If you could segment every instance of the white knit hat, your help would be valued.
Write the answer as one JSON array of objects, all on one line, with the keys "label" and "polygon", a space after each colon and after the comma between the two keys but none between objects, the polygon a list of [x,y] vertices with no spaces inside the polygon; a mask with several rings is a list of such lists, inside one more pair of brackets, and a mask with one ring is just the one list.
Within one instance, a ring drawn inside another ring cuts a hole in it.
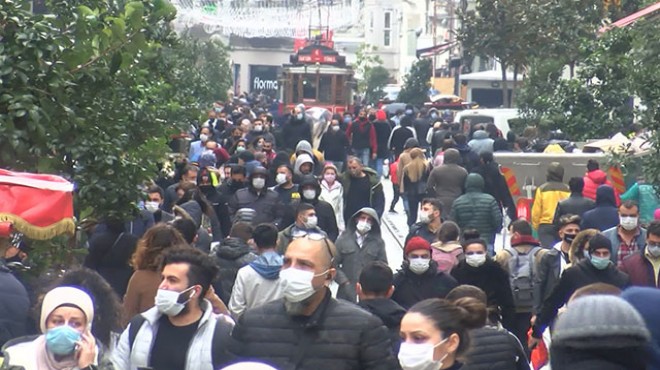
[{"label": "white knit hat", "polygon": [[91,297],[85,292],[77,288],[67,286],[55,288],[49,291],[44,297],[41,310],[40,325],[42,333],[47,332],[46,323],[49,316],[54,310],[63,305],[73,305],[82,310],[86,317],[87,321],[87,328],[91,329],[92,322],[94,317],[94,306]]}]

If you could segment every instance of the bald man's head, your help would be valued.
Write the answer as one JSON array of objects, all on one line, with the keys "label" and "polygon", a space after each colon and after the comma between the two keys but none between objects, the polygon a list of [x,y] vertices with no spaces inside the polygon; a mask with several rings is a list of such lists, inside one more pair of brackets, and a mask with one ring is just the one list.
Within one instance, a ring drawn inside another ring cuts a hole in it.
[{"label": "bald man's head", "polygon": [[317,274],[327,271],[332,270],[334,275],[333,263],[336,252],[336,247],[332,242],[326,238],[318,240],[306,236],[294,239],[289,245],[284,256],[284,267],[290,266],[302,269],[313,271]]}]

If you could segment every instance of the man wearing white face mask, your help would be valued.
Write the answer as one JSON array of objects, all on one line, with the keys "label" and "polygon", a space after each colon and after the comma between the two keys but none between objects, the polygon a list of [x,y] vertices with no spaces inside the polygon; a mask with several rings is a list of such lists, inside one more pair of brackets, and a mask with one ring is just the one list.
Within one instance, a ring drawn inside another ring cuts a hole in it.
[{"label": "man wearing white face mask", "polygon": [[404,250],[405,256],[401,269],[394,275],[394,286],[395,288],[392,299],[406,309],[423,300],[431,298],[443,298],[454,288],[458,285],[455,279],[449,275],[437,270],[437,263],[431,259],[431,247],[430,243],[421,237],[415,236],[407,242]]},{"label": "man wearing white face mask", "polygon": [[639,226],[639,206],[633,201],[625,201],[618,208],[620,224],[601,233],[608,238],[612,244],[611,260],[616,265],[621,264],[625,258],[635,253],[644,247],[647,237],[647,233],[645,229]]},{"label": "man wearing white face mask", "polygon": [[310,234],[317,234],[325,236],[327,235],[324,230],[318,227],[318,218],[314,206],[305,202],[298,203],[295,214],[295,222],[280,232],[279,232],[277,245],[278,253],[283,254],[285,253],[288,246],[294,238]]},{"label": "man wearing white face mask", "polygon": [[387,370],[400,368],[392,353],[388,333],[380,319],[350,303],[332,298],[328,286],[335,277],[336,271],[332,263],[336,252],[333,242],[316,234],[308,234],[295,240],[287,247],[280,276],[283,288],[283,298],[246,311],[232,332],[229,351],[240,359],[260,360],[279,369],[306,369]]},{"label": "man wearing white face mask", "polygon": [[376,210],[366,207],[357,211],[349,221],[346,230],[341,234],[336,243],[338,254],[336,260],[336,264],[346,276],[350,282],[350,286],[354,287],[358,281],[360,273],[365,266],[375,261],[379,261],[387,264],[387,258],[385,248],[385,243],[381,235],[380,223]]},{"label": "man wearing white face mask", "polygon": [[643,249],[626,258],[619,266],[620,270],[630,275],[631,285],[652,287],[656,288],[660,288],[660,221],[655,220],[648,225],[646,244]]},{"label": "man wearing white face mask", "polygon": [[300,197],[297,184],[293,183],[293,171],[289,164],[281,164],[276,169],[275,182],[278,184],[270,189],[274,190],[278,194],[283,205],[290,205],[295,200],[300,199]]},{"label": "man wearing white face mask", "polygon": [[229,201],[229,211],[233,218],[238,210],[244,208],[249,208],[254,210],[256,214],[252,221],[253,225],[264,223],[273,223],[279,229],[283,228],[282,222],[283,208],[277,193],[270,189],[266,188],[266,179],[268,175],[268,171],[262,167],[256,167],[248,177],[248,187],[243,189],[239,189]]},{"label": "man wearing white face mask", "polygon": [[212,305],[205,297],[218,270],[212,259],[196,249],[190,248],[175,248],[166,252],[161,263],[162,280],[155,298],[156,306],[132,318],[128,327],[122,334],[112,356],[113,367],[118,370],[132,370],[146,367],[161,370],[201,369],[212,370],[226,365],[233,359],[226,351],[227,342],[233,326],[232,320],[224,315],[214,316]]},{"label": "man wearing white face mask", "polygon": [[299,190],[299,194],[301,200],[314,206],[318,220],[318,227],[326,232],[328,236],[333,242],[337,239],[339,232],[335,215],[335,212],[331,204],[323,200],[319,199],[321,192],[321,187],[319,182],[315,176],[311,175],[305,175],[300,179]]}]

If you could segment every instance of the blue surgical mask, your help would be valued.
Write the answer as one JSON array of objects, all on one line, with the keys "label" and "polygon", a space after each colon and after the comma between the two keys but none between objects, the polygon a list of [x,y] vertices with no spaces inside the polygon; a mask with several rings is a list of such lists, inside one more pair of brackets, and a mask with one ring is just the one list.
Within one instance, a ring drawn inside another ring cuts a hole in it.
[{"label": "blue surgical mask", "polygon": [[56,355],[67,355],[73,353],[75,348],[76,342],[80,341],[81,334],[76,330],[67,325],[62,325],[49,329],[46,333],[46,348],[52,353]]},{"label": "blue surgical mask", "polygon": [[407,115],[411,115],[413,114],[413,110],[408,109],[408,110],[405,111],[406,116]]},{"label": "blue surgical mask", "polygon": [[433,119],[437,118],[438,117],[437,113],[432,113],[431,116]]},{"label": "blue surgical mask", "polygon": [[298,113],[296,116],[297,119],[300,120],[303,118],[303,114],[302,113]]},{"label": "blue surgical mask", "polygon": [[596,256],[592,256],[591,255],[590,260],[593,266],[600,270],[603,270],[607,268],[611,262],[609,258],[598,257]]},{"label": "blue surgical mask", "polygon": [[351,122],[351,118],[349,117],[345,117],[343,120],[344,123],[347,124]]}]

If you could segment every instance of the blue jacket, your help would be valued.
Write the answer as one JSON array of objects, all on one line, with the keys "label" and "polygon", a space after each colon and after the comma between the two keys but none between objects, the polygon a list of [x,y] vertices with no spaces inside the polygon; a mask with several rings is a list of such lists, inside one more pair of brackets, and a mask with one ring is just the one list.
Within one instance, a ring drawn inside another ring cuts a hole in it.
[{"label": "blue jacket", "polygon": [[26,335],[26,325],[30,304],[29,298],[25,288],[11,272],[5,264],[4,260],[0,257],[0,348],[9,340],[18,337]]},{"label": "blue jacket", "polygon": [[[612,244],[611,259],[615,266],[618,265],[618,254],[619,248],[621,241],[618,235],[618,226],[602,231],[602,234],[608,238]],[[634,241],[637,247],[638,251],[642,249],[645,245],[647,236],[647,231],[643,228],[639,228],[639,233],[636,237]]]}]

